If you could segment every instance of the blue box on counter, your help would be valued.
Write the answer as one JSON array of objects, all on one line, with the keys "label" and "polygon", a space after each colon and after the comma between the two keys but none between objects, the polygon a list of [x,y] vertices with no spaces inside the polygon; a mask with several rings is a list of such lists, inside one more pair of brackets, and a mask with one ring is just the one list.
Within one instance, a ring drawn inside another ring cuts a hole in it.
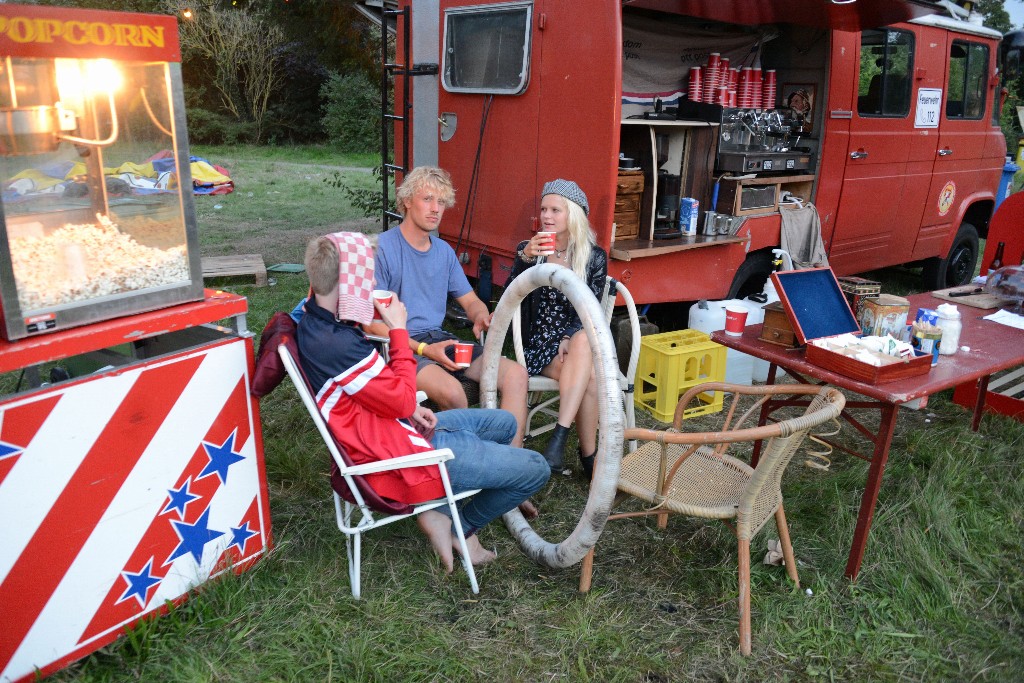
[{"label": "blue box on counter", "polygon": [[693,198],[685,197],[680,199],[679,222],[679,227],[682,234],[689,235],[696,235],[699,212],[699,201]]}]

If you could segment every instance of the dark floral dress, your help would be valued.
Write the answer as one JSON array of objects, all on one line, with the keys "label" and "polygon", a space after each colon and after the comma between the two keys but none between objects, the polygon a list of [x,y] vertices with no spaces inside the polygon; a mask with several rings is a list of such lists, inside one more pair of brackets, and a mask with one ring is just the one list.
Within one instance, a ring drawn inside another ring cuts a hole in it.
[{"label": "dark floral dress", "polygon": [[[541,287],[530,293],[523,302],[521,309],[521,327],[523,335],[523,347],[527,370],[530,375],[538,375],[556,356],[562,338],[571,336],[582,329],[580,318],[572,304],[562,292],[552,287]],[[587,269],[587,284],[597,299],[601,298],[607,273],[607,256],[604,250],[594,245]],[[523,250],[528,241],[523,241],[517,247],[517,253],[506,288],[517,276],[536,263],[536,259],[529,261],[523,258]]]}]

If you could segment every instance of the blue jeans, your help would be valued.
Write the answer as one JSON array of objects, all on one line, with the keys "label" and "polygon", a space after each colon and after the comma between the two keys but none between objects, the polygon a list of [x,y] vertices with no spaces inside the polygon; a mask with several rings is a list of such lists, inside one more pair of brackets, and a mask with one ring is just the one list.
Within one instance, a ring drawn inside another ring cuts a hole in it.
[{"label": "blue jeans", "polygon": [[[538,452],[508,446],[517,431],[517,421],[511,413],[498,409],[458,409],[436,413],[437,423],[432,441],[434,448],[450,448],[456,457],[446,463],[453,490],[457,492],[473,489],[482,489],[479,493],[462,502],[460,513],[464,533],[471,534],[527,499],[543,487],[550,475],[550,466]],[[437,510],[449,514],[448,508],[444,507]]]}]

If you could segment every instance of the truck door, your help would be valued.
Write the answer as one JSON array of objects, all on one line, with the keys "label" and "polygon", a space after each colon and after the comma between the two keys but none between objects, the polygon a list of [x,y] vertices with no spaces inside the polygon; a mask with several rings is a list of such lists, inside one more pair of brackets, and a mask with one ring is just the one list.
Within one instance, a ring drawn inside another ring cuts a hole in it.
[{"label": "truck door", "polygon": [[[531,85],[531,73],[538,68],[542,32],[536,30],[534,2],[485,3],[480,0],[440,0],[441,57],[440,62],[438,165],[450,171],[456,191],[456,205],[445,214],[440,233],[461,254],[467,246],[506,245],[510,253],[515,247],[515,227],[528,225],[538,189],[535,155],[521,151],[537,149],[539,103],[539,87]],[[495,283],[503,283],[508,274],[494,273]],[[515,203],[495,201],[496,197],[515,197]],[[470,274],[477,272],[474,263],[466,267]],[[521,238],[530,236],[525,230]]]},{"label": "truck door", "polygon": [[829,260],[833,268],[842,273],[859,272],[908,260],[913,248],[921,203],[926,195],[937,135],[916,135],[911,105],[917,36],[909,26],[865,30],[860,35],[859,68],[856,83],[832,84],[833,88],[848,87],[855,91],[855,108],[850,125],[849,141]]},{"label": "truck door", "polygon": [[991,195],[992,185],[992,152],[987,143],[993,130],[988,109],[992,104],[989,87],[994,56],[988,43],[973,37],[951,35],[948,44],[948,67],[945,71],[944,104],[941,108],[938,146],[930,192],[925,205],[924,228],[913,257],[946,256],[950,236],[959,226],[954,224],[962,214],[963,202],[979,191]]}]

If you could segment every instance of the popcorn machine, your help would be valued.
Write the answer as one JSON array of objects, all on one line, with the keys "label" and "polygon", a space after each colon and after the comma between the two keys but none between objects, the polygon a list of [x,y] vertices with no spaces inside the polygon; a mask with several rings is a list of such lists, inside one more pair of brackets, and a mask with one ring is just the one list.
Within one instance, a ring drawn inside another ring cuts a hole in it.
[{"label": "popcorn machine", "polygon": [[0,4],[0,181],[3,193],[0,220],[0,307],[3,319],[2,336],[11,340],[204,298],[192,195],[176,21],[173,17]]}]

